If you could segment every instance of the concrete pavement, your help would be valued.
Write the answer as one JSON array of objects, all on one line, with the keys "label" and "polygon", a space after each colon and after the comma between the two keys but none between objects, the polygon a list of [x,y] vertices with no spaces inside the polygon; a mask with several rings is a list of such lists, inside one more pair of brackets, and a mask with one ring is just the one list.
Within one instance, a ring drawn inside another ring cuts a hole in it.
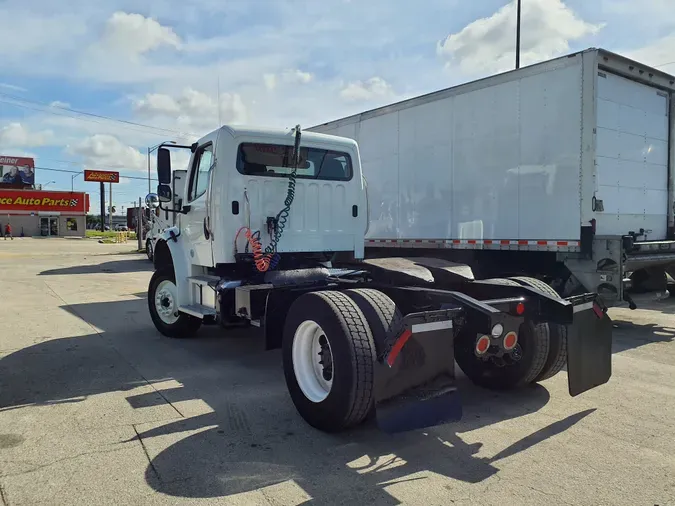
[{"label": "concrete pavement", "polygon": [[301,504],[438,504],[579,504],[675,504],[675,299],[652,305],[650,310],[611,310],[616,326],[611,383],[573,399],[567,395],[565,373],[524,391],[496,395],[462,382],[465,413],[463,422],[392,437],[366,426],[341,435],[326,435],[308,427],[295,411],[286,391],[279,352],[263,352],[261,338],[249,330],[226,333],[206,326],[194,340],[169,340],[158,335],[149,319],[145,292],[152,268],[143,255],[129,254],[130,245],[103,245],[91,240],[22,239],[0,243],[0,500],[9,505],[182,504],[292,505]]}]

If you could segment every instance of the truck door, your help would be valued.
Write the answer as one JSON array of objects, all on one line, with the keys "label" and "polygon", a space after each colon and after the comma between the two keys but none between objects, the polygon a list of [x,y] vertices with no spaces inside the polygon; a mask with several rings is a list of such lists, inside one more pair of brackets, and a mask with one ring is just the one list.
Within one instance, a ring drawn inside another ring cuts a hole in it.
[{"label": "truck door", "polygon": [[183,225],[183,232],[189,242],[189,252],[192,262],[197,265],[206,266],[213,266],[212,240],[209,228],[209,188],[215,159],[213,145],[210,141],[197,148],[190,171],[187,204],[191,207],[189,212],[180,219]]},{"label": "truck door", "polygon": [[668,95],[658,89],[606,72],[599,72],[597,91],[597,134],[596,138],[597,174],[596,199],[603,202],[596,210],[598,235],[623,235],[631,231],[645,230],[645,235],[638,240],[666,240],[668,216],[668,165],[669,105]]}]

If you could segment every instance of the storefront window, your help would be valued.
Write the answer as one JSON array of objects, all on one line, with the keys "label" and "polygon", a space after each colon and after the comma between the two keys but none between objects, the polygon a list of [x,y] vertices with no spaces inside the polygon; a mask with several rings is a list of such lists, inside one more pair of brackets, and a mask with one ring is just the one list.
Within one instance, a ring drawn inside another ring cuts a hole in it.
[{"label": "storefront window", "polygon": [[76,218],[67,218],[66,222],[67,230],[70,231],[77,231],[77,222]]}]

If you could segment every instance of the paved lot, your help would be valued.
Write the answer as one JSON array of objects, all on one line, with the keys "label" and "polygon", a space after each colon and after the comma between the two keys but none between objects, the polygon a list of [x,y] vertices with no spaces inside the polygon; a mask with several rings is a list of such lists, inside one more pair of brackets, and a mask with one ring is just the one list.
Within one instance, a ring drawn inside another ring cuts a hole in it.
[{"label": "paved lot", "polygon": [[499,395],[477,389],[463,381],[466,418],[460,423],[390,438],[367,426],[342,435],[325,435],[307,427],[296,413],[286,392],[279,353],[262,351],[261,337],[248,333],[225,334],[208,327],[194,340],[170,340],[159,336],[148,317],[145,290],[151,274],[149,262],[142,255],[129,254],[130,245],[101,245],[92,240],[0,240],[0,501],[11,506],[49,504],[237,504],[288,505],[305,504],[394,504],[633,505],[675,504],[675,299],[660,303],[651,310],[615,310],[614,376],[610,383],[572,400],[567,394],[565,373],[526,391]]}]

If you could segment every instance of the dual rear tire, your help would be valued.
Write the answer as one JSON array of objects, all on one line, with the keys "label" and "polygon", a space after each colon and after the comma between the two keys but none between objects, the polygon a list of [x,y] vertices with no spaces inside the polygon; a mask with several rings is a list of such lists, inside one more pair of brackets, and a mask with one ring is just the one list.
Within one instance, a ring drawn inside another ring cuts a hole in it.
[{"label": "dual rear tire", "polygon": [[[468,378],[477,385],[496,390],[507,390],[546,380],[557,374],[565,366],[567,357],[567,327],[552,323],[536,323],[526,320],[521,326],[518,333],[519,339],[516,353],[519,359],[505,364],[490,360],[482,360],[474,354],[475,336],[459,334],[455,341],[455,357],[459,366]],[[518,277],[509,279],[493,279],[488,281],[497,284],[529,287],[558,298],[557,293],[542,281],[532,278]]]}]

